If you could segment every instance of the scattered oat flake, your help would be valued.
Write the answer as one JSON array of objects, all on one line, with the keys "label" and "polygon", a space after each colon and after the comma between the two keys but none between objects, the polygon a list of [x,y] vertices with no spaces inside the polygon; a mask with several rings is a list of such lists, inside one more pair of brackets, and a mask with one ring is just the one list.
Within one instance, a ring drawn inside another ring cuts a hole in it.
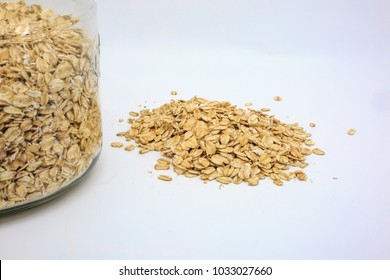
[{"label": "scattered oat flake", "polygon": [[172,177],[167,175],[159,175],[158,178],[159,180],[166,181],[172,181]]},{"label": "scattered oat flake", "polygon": [[261,111],[264,112],[269,112],[270,110],[270,108],[262,108]]},{"label": "scattered oat flake", "polygon": [[134,145],[129,145],[125,147],[124,150],[127,151],[132,151],[136,148],[135,147]]},{"label": "scattered oat flake", "polygon": [[139,154],[145,154],[150,152],[152,150],[146,149],[141,149],[140,151],[139,149]]},{"label": "scattered oat flake", "polygon": [[308,166],[308,163],[303,163],[299,165],[299,168],[304,169]]},{"label": "scattered oat flake", "polygon": [[273,183],[278,186],[283,186],[283,181],[279,179],[275,179],[274,181],[273,179]]},{"label": "scattered oat flake", "polygon": [[115,142],[111,143],[111,146],[115,148],[120,148],[124,146],[123,143],[118,142]]},{"label": "scattered oat flake", "polygon": [[252,106],[254,104],[251,102],[249,102],[244,105],[246,106],[249,107],[247,106]]},{"label": "scattered oat flake", "polygon": [[135,117],[139,116],[139,113],[132,111],[128,113],[130,114],[128,115]]},{"label": "scattered oat flake", "polygon": [[313,128],[317,126],[316,125],[315,123],[310,123],[309,126]]},{"label": "scattered oat flake", "polygon": [[347,132],[347,134],[351,136],[355,135],[356,131],[355,129],[349,129]]},{"label": "scattered oat flake", "polygon": [[156,161],[160,164],[166,165],[170,165],[171,164],[171,160],[170,160],[166,158],[160,158]]},{"label": "scattered oat flake", "polygon": [[313,140],[311,139],[309,139],[305,141],[305,144],[308,146],[314,146],[315,144]]},{"label": "scattered oat flake", "polygon": [[320,149],[316,148],[315,147],[312,151],[314,154],[319,155],[325,155],[325,152]]},{"label": "scattered oat flake", "polygon": [[282,97],[280,96],[275,96],[274,99],[274,101],[282,101]]},{"label": "scattered oat flake", "polygon": [[171,91],[171,95],[174,96],[178,95],[179,94],[175,91]]},{"label": "scattered oat flake", "polygon": [[168,170],[170,169],[170,165],[158,164],[157,164],[153,167],[157,170]]}]

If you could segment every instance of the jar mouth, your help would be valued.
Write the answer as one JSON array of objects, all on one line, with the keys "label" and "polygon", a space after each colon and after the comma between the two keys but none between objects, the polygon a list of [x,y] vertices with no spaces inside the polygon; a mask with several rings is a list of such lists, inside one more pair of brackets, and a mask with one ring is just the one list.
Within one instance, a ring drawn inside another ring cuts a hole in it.
[{"label": "jar mouth", "polygon": [[[25,18],[15,17],[13,21],[9,22],[6,28],[2,29],[0,33],[0,46],[6,44],[21,44],[40,41],[40,40],[54,36],[62,30],[64,30],[76,28],[81,30],[91,38],[94,38],[98,32],[96,24],[96,14],[97,6],[95,0],[82,0],[62,1],[58,0],[54,1],[42,0],[34,0],[30,1],[26,1],[26,5],[39,5],[39,11],[45,14],[45,18],[37,20],[32,18]],[[65,22],[60,22],[48,32],[46,32],[47,25],[46,21],[52,18],[53,15],[59,18],[66,19]],[[8,35],[8,41],[2,40],[2,36]],[[47,35],[42,38],[42,30]],[[51,5],[46,5],[45,2],[51,2]],[[42,25],[40,21],[45,21]],[[61,4],[66,1],[68,3]],[[55,6],[57,2],[59,6]],[[18,1],[11,1],[17,3]]]},{"label": "jar mouth", "polygon": [[[56,31],[63,30],[70,28],[78,28],[82,30],[92,38],[96,37],[98,32],[96,19],[97,11],[97,5],[95,0],[70,0],[66,1],[58,0],[28,0],[24,2],[29,6],[34,5],[39,5],[39,9],[43,11],[52,11],[56,16],[64,18],[68,22],[72,22],[72,25],[64,25],[61,23],[54,29],[52,29],[50,33],[55,37]],[[6,44],[20,44],[38,41],[42,39],[40,36],[36,36],[35,34],[40,34],[39,30],[43,30],[47,28],[45,23],[41,25],[40,20],[32,20],[28,19],[23,21],[15,17],[15,20],[9,23],[7,27],[0,30],[0,46]],[[4,41],[2,39],[6,34],[11,40]],[[10,2],[16,3],[20,0],[10,0]]]},{"label": "jar mouth", "polygon": [[[83,10],[86,11],[80,14],[77,14],[77,18],[78,17],[82,19],[88,19],[95,16],[97,11],[97,5],[95,0],[84,0],[80,1],[75,0],[71,1],[74,2],[78,3],[80,2],[82,3],[79,3],[83,5]],[[85,4],[84,3],[85,1]],[[84,6],[85,5],[85,8]]]},{"label": "jar mouth", "polygon": [[[27,0],[26,2],[31,5],[32,4],[36,4],[40,5],[45,9],[52,9],[56,13],[60,15],[71,15],[77,17],[81,19],[88,19],[92,17],[96,14],[97,9],[97,5],[95,0],[70,0],[64,1],[58,0],[52,1],[54,0]],[[18,2],[21,0],[11,0],[11,2]]]}]

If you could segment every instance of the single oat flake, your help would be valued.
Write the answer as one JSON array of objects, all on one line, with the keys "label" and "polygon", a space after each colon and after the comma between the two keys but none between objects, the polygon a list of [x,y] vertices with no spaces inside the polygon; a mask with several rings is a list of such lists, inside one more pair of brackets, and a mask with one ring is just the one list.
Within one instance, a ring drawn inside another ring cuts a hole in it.
[{"label": "single oat flake", "polygon": [[[141,110],[137,118],[132,119],[131,125],[127,132],[120,135],[127,141],[134,141],[141,150],[161,152],[164,157],[158,160],[155,169],[164,170],[172,166],[175,173],[191,178],[198,177],[205,181],[215,180],[222,184],[238,184],[245,182],[251,186],[257,186],[262,179],[269,178],[277,185],[282,186],[283,182],[295,179],[306,182],[308,176],[301,170],[308,165],[306,158],[312,154],[325,154],[317,148],[311,149],[314,144],[310,134],[296,123],[286,124],[260,110],[242,109],[227,102],[221,101],[210,101],[204,98],[194,97],[189,100],[172,100],[158,108]],[[160,180],[168,179],[163,175],[159,175]]]},{"label": "single oat flake", "polygon": [[123,148],[125,149],[123,150],[128,151],[133,151],[136,147],[133,145],[129,145]]},{"label": "single oat flake", "polygon": [[168,170],[170,169],[170,165],[168,165],[157,163],[159,164],[157,164],[153,167],[157,170]]},{"label": "single oat flake", "polygon": [[280,96],[275,96],[274,99],[274,101],[278,101],[276,102],[282,101],[282,97]]},{"label": "single oat flake", "polygon": [[313,153],[317,155],[325,155],[325,152],[320,149],[316,148],[312,150]]},{"label": "single oat flake", "polygon": [[120,148],[124,146],[123,143],[118,142],[115,142],[111,143],[111,146],[115,148]]},{"label": "single oat flake", "polygon": [[159,175],[158,178],[159,180],[166,181],[172,181],[172,177],[171,176],[163,175]]},{"label": "single oat flake", "polygon": [[347,132],[347,134],[351,136],[355,135],[356,131],[355,129],[349,129]]},{"label": "single oat flake", "polygon": [[138,117],[139,115],[139,113],[132,111],[133,112],[129,112],[129,115],[134,117]]}]

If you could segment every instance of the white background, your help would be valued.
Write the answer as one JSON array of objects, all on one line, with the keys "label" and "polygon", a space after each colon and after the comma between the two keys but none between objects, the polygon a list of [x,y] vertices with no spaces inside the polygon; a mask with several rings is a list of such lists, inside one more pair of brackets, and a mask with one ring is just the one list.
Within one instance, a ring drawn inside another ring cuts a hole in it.
[{"label": "white background", "polygon": [[[390,179],[389,175],[390,103],[390,2],[385,0],[331,1],[212,0],[129,1],[98,1],[101,39],[101,97],[104,131],[104,145],[100,160],[88,176],[79,186],[55,201],[27,212],[0,218],[0,259],[390,259]],[[312,133],[317,146],[326,151],[326,157],[309,157],[308,182],[289,182],[279,188],[266,179],[257,187],[231,185],[220,188],[217,182],[203,184],[201,180],[175,176],[171,183],[158,181],[156,171],[149,175],[159,154],[140,155],[135,151],[130,153],[109,147],[111,142],[121,140],[114,135],[128,128],[128,124],[118,122],[118,118],[127,118],[128,111],[138,111],[141,105],[150,108],[169,102],[172,89],[179,93],[177,98],[188,99],[196,95],[207,99],[226,100],[241,107],[248,102],[254,102],[253,108],[271,107],[272,113],[284,122],[298,122]],[[351,127],[358,132],[352,137],[345,133]],[[275,94],[283,97],[283,102],[272,101]],[[309,128],[309,122],[316,122],[317,128]]]}]

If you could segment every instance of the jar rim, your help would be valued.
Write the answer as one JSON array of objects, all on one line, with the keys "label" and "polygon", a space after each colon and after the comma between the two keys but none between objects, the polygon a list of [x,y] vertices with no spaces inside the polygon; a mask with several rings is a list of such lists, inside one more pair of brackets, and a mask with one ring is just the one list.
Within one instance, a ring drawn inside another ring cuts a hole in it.
[{"label": "jar rim", "polygon": [[77,3],[82,2],[89,2],[84,5],[86,5],[84,9],[86,9],[86,12],[79,15],[79,17],[84,17],[90,14],[95,15],[97,11],[97,4],[95,0],[74,0],[72,1]]},{"label": "jar rim", "polygon": [[[94,0],[73,0],[69,1],[62,1],[64,2],[68,5],[72,5],[77,9],[79,13],[74,13],[74,11],[72,11],[71,15],[75,15],[80,18],[86,18],[90,17],[89,15],[95,16],[94,15],[96,14],[97,10],[97,2]],[[51,9],[55,12],[59,14],[65,15],[66,14],[70,14],[70,12],[66,12],[55,9],[56,3],[58,1],[53,1],[45,0],[47,1],[33,0],[26,0],[26,1],[29,5],[36,4],[40,5],[44,8]],[[18,2],[21,0],[9,0],[12,2]]]}]

